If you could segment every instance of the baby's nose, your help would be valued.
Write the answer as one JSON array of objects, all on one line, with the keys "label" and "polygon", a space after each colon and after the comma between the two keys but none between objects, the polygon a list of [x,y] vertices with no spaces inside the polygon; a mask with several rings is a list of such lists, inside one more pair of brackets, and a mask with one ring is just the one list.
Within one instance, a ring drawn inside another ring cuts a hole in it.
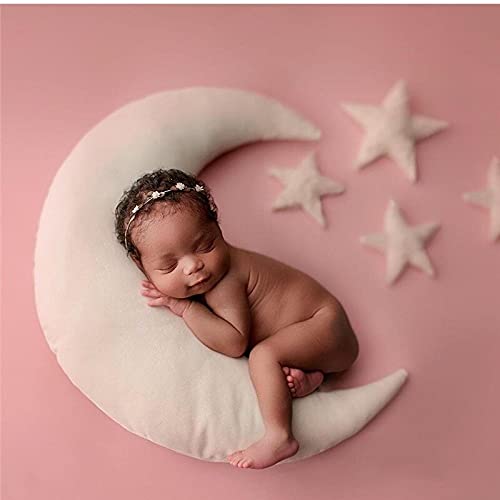
[{"label": "baby's nose", "polygon": [[186,263],[184,267],[184,270],[187,275],[191,274],[195,272],[196,272],[204,267],[203,261],[201,259],[197,258],[190,258]]}]

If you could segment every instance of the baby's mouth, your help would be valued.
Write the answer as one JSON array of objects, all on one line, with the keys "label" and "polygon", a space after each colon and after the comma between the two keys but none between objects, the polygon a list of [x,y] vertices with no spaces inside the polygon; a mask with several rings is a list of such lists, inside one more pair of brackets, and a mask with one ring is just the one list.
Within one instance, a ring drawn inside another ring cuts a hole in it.
[{"label": "baby's mouth", "polygon": [[206,277],[200,280],[189,286],[190,288],[204,283],[209,280],[209,276]]}]

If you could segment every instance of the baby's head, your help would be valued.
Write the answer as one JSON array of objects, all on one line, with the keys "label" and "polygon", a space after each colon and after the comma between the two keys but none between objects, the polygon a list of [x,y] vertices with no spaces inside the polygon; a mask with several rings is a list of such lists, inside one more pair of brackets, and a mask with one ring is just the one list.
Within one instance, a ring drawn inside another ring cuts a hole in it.
[{"label": "baby's head", "polygon": [[182,298],[204,293],[213,287],[227,271],[230,263],[229,248],[223,237],[218,221],[218,212],[208,187],[199,179],[178,169],[158,169],[137,179],[130,188],[124,192],[115,210],[115,230],[118,240],[125,248],[128,254],[140,269],[159,291],[171,297]]}]

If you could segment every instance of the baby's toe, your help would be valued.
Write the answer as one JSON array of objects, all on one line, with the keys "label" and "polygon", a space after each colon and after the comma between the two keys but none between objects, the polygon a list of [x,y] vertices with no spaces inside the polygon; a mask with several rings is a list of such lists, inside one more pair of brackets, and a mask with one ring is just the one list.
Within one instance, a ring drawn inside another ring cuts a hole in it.
[{"label": "baby's toe", "polygon": [[231,454],[227,457],[228,461],[233,465],[235,465],[235,461],[239,458],[241,451],[237,451]]},{"label": "baby's toe", "polygon": [[282,369],[285,374],[285,375],[289,375],[290,371],[289,367],[285,366],[283,366]]}]

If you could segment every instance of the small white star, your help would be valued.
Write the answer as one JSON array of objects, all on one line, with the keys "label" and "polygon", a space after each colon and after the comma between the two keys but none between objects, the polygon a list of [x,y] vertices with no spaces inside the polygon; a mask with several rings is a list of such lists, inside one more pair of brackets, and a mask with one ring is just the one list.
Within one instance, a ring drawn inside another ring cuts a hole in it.
[{"label": "small white star", "polygon": [[328,194],[339,194],[344,191],[344,187],[340,184],[327,177],[320,175],[318,168],[315,164],[314,153],[302,160],[299,167],[294,169],[282,168],[272,168],[268,170],[269,174],[279,179],[285,187],[272,206],[272,210],[278,210],[289,207],[301,206],[311,215],[324,227],[326,224],[322,209],[321,200],[321,196]]},{"label": "small white star", "polygon": [[425,243],[435,232],[440,226],[436,223],[428,223],[415,226],[408,226],[399,207],[394,200],[390,200],[384,219],[384,232],[366,235],[361,237],[361,243],[374,248],[386,254],[386,282],[390,284],[394,282],[404,269],[406,265],[410,264],[433,276],[434,272],[430,261],[424,249]]},{"label": "small white star", "polygon": [[483,191],[463,193],[463,199],[466,201],[490,209],[490,220],[489,235],[491,240],[494,241],[500,236],[500,161],[497,157],[493,157],[488,172],[488,187]]},{"label": "small white star", "polygon": [[448,126],[446,122],[420,115],[411,115],[409,108],[409,99],[405,81],[401,80],[396,83],[385,97],[381,106],[375,106],[351,103],[340,103],[347,113],[366,129],[366,135],[361,145],[355,164],[356,169],[361,169],[381,156],[387,155],[403,169],[412,182],[417,181],[417,169],[415,151],[415,143],[444,129]]}]

